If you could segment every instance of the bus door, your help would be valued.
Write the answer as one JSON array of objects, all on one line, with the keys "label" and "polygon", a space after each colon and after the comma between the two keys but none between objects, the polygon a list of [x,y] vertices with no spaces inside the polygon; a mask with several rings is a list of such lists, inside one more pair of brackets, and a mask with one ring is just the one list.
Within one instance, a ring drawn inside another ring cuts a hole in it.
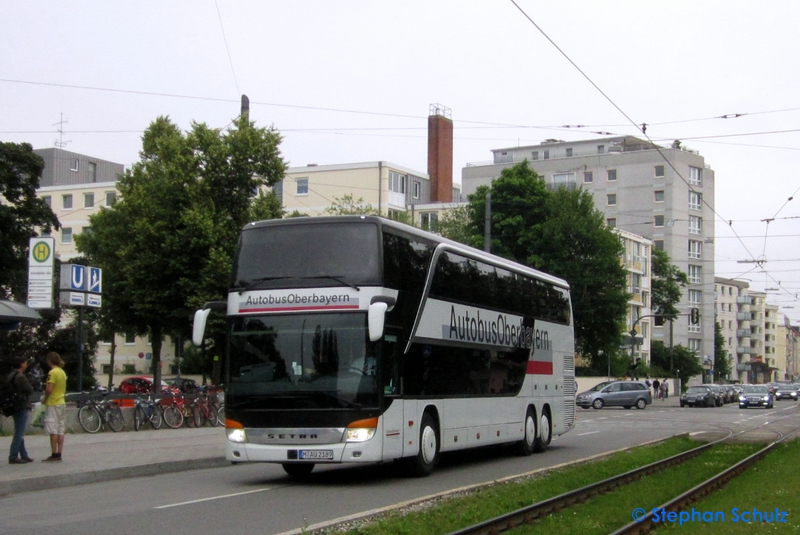
[{"label": "bus door", "polygon": [[383,406],[387,407],[383,415],[383,455],[384,459],[398,458],[402,456],[403,448],[403,423],[404,419],[401,383],[402,347],[400,343],[400,330],[387,326],[381,345],[381,357],[382,361],[381,374],[381,385],[383,390],[384,402]]}]

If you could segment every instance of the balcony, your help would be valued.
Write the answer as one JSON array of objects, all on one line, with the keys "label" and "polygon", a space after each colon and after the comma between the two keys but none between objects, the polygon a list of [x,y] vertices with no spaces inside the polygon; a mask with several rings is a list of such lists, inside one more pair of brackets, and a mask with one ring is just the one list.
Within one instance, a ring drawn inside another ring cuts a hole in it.
[{"label": "balcony", "polygon": [[753,298],[750,296],[739,296],[735,299],[737,304],[748,305],[753,305]]},{"label": "balcony", "polygon": [[752,332],[748,329],[740,329],[738,330],[737,331],[737,337],[740,338],[750,338]]},{"label": "balcony", "polygon": [[753,313],[747,312],[740,312],[736,314],[736,319],[740,321],[750,321],[753,319],[752,314]]},{"label": "balcony", "polygon": [[736,349],[737,354],[756,354],[756,350],[754,348],[747,346],[738,346]]}]

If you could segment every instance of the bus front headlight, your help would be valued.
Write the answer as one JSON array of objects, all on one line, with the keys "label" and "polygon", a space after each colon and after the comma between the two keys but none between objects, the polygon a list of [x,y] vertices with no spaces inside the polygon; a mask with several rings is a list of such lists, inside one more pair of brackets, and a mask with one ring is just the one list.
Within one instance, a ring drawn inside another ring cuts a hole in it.
[{"label": "bus front headlight", "polygon": [[226,432],[228,440],[232,442],[240,443],[244,443],[246,440],[246,433],[243,425],[237,421],[226,419]]},{"label": "bus front headlight", "polygon": [[371,439],[375,434],[378,423],[378,417],[369,419],[354,421],[348,425],[345,431],[345,437],[347,442],[363,442]]}]

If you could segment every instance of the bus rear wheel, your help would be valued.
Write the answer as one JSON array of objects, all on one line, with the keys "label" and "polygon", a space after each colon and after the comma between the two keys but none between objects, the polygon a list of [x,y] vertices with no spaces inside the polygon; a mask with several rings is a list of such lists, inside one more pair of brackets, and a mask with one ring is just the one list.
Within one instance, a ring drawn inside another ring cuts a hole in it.
[{"label": "bus rear wheel", "polygon": [[434,419],[429,413],[425,413],[422,418],[420,427],[419,450],[416,456],[410,458],[410,470],[412,474],[417,477],[425,477],[431,474],[439,460],[440,454],[439,450],[438,429]]},{"label": "bus rear wheel", "polygon": [[552,436],[552,431],[549,411],[545,408],[542,412],[540,420],[538,436],[536,438],[534,444],[534,452],[539,453],[544,452],[551,442]]},{"label": "bus rear wheel", "polygon": [[314,463],[283,463],[282,466],[284,470],[289,476],[296,477],[303,477],[307,476],[311,473],[314,468]]}]

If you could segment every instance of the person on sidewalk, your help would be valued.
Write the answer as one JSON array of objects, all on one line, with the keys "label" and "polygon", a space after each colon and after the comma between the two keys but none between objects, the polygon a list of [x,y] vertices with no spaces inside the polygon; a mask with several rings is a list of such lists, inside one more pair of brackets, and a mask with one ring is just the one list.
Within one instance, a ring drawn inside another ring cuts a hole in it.
[{"label": "person on sidewalk", "polygon": [[653,394],[655,399],[660,399],[660,382],[656,377],[653,382]]},{"label": "person on sidewalk", "polygon": [[14,370],[8,375],[7,380],[21,400],[17,411],[12,415],[14,422],[14,433],[10,448],[9,459],[9,464],[26,464],[33,461],[29,456],[25,447],[24,435],[27,425],[28,418],[31,408],[30,401],[30,397],[33,393],[33,389],[25,374],[28,363],[24,357],[15,357],[13,361]]},{"label": "person on sidewalk", "polygon": [[58,462],[62,461],[62,456],[66,426],[66,411],[65,400],[67,376],[63,370],[64,363],[59,354],[51,351],[47,356],[47,363],[50,368],[46,382],[45,396],[43,400],[45,407],[44,429],[50,435],[51,455],[42,462]]},{"label": "person on sidewalk", "polygon": [[660,381],[659,390],[659,398],[663,401],[667,399],[668,393],[668,384],[665,378]]}]

